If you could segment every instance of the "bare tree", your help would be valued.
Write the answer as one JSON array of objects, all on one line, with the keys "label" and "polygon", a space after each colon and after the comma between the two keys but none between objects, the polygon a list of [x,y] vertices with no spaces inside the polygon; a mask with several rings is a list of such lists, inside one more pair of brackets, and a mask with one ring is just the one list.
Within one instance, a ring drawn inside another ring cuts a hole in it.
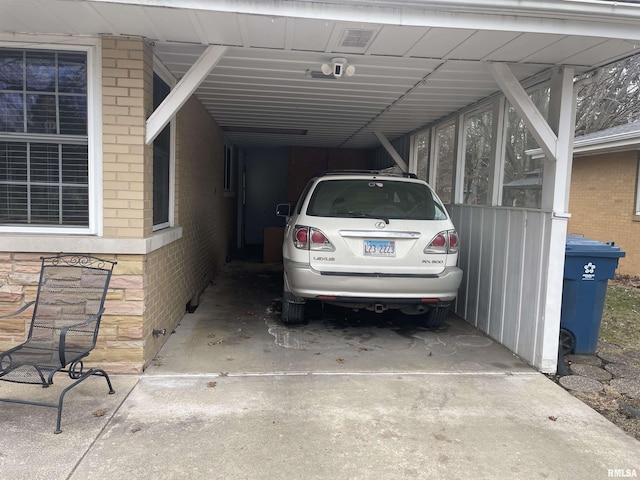
[{"label": "bare tree", "polygon": [[638,98],[640,83],[640,56],[633,56],[584,75],[578,80],[589,80],[581,83],[577,95],[576,126],[575,135],[579,136],[632,122],[640,119],[640,104]]}]

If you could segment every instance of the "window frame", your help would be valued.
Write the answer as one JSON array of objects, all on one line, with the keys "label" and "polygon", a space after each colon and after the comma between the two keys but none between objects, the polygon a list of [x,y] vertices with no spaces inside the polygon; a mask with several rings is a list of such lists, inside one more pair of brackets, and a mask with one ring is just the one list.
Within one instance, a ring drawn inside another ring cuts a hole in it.
[{"label": "window frame", "polygon": [[[102,214],[102,103],[101,98],[102,94],[101,81],[102,75],[100,45],[100,39],[68,39],[63,43],[54,43],[60,41],[59,36],[54,39],[40,37],[37,43],[32,36],[24,41],[4,41],[0,36],[0,48],[23,50],[42,50],[81,52],[85,53],[87,57],[87,118],[88,186],[88,226],[34,225],[0,225],[0,233],[60,234],[79,235],[93,234],[101,235],[103,227]],[[16,133],[15,137],[21,136],[27,140],[34,137]],[[52,140],[63,137],[56,135]],[[6,134],[6,138],[12,135]]]},{"label": "window frame", "polygon": [[224,146],[223,161],[224,166],[223,169],[223,195],[226,197],[231,197],[236,195],[236,183],[234,180],[236,168],[235,163],[236,158],[233,145],[225,140]]},{"label": "window frame", "polygon": [[[169,189],[168,196],[169,200],[168,211],[168,221],[153,226],[153,232],[172,227],[175,225],[175,171],[176,149],[176,122],[174,117],[169,123],[170,133],[169,164]],[[154,56],[153,71],[165,83],[169,86],[170,92],[174,88],[177,82],[175,78],[165,66],[160,62],[158,58]]]}]

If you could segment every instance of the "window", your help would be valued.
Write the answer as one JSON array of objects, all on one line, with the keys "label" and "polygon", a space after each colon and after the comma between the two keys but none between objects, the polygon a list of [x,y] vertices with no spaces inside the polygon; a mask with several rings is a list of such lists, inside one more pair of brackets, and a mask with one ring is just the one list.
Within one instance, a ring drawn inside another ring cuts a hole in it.
[{"label": "window", "polygon": [[431,176],[432,180],[435,184],[436,192],[442,201],[447,204],[452,202],[453,175],[455,159],[455,123],[438,127],[435,133],[435,152],[434,171]]},{"label": "window", "polygon": [[465,163],[464,172],[463,203],[475,205],[488,205],[489,178],[489,166],[491,161],[492,147],[492,111],[484,111],[465,118]]},{"label": "window", "polygon": [[224,149],[224,193],[232,193],[235,191],[233,183],[234,174],[233,161],[233,150],[231,146],[225,144]]},{"label": "window", "polygon": [[[502,205],[524,208],[541,208],[542,200],[542,178],[544,158],[535,158],[527,154],[528,150],[538,149],[539,145],[513,107],[509,105],[506,120],[507,128],[503,191],[502,196]],[[549,89],[542,88],[529,93],[531,98],[545,118],[547,117],[549,98]]]},{"label": "window", "polygon": [[437,200],[429,187],[421,183],[380,179],[375,181],[358,179],[350,180],[328,180],[319,182],[312,194],[306,215],[341,218],[383,218],[413,220],[447,220],[444,208]]},{"label": "window", "polygon": [[[154,230],[164,228],[170,225],[171,199],[171,169],[172,147],[173,146],[171,129],[173,125],[171,121],[158,135],[153,143],[153,222]],[[170,86],[156,73],[154,73],[153,80],[153,94],[154,110],[158,107],[170,92]]]},{"label": "window", "polygon": [[416,164],[415,171],[417,177],[428,182],[428,168],[429,158],[430,138],[430,134],[429,130],[425,130],[413,136],[414,156]]},{"label": "window", "polygon": [[90,227],[88,104],[88,51],[12,49],[0,47],[0,227],[40,226],[73,227]]}]

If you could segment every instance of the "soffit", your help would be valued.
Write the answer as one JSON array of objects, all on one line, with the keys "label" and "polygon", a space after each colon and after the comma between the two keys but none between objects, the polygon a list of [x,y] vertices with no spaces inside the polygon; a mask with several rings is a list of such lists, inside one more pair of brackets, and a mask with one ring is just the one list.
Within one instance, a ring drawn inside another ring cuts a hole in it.
[{"label": "soffit", "polygon": [[[359,2],[267,1],[263,2],[147,1],[3,0],[0,4],[0,39],[15,40],[14,33],[94,36],[99,35],[131,35],[144,37],[153,42],[156,56],[179,80],[208,45],[224,45],[230,48],[194,93],[222,128],[240,127],[302,129],[309,132],[303,136],[269,133],[226,133],[232,142],[244,148],[288,145],[365,148],[379,146],[373,131],[381,131],[391,140],[472,105],[500,90],[485,66],[487,62],[507,62],[519,80],[544,79],[554,65],[570,65],[579,73],[634,54],[640,39],[640,10],[628,5],[603,11],[584,7],[589,3],[605,9],[608,2],[488,2],[484,10],[471,2]],[[321,65],[341,56],[356,68],[354,76],[337,78],[320,74]]]}]

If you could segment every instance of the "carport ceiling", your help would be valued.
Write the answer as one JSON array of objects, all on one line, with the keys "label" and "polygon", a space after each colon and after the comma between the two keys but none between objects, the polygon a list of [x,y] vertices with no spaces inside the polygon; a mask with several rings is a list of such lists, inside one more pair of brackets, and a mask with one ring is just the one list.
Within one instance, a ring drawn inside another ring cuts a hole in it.
[{"label": "carport ceiling", "polygon": [[[178,0],[3,0],[0,4],[0,32],[87,35],[111,34],[144,36],[155,43],[155,55],[179,80],[209,44],[230,47],[195,92],[198,98],[233,142],[243,148],[290,145],[337,147],[374,147],[380,145],[373,132],[378,130],[392,140],[475,103],[500,90],[486,66],[487,62],[507,62],[518,80],[545,78],[554,65],[571,65],[580,73],[633,54],[639,43],[640,9],[635,5],[593,1],[555,1],[447,2],[353,1],[349,2],[283,1],[274,2]],[[337,78],[320,74],[323,64],[342,56],[355,68],[354,76]]]}]

